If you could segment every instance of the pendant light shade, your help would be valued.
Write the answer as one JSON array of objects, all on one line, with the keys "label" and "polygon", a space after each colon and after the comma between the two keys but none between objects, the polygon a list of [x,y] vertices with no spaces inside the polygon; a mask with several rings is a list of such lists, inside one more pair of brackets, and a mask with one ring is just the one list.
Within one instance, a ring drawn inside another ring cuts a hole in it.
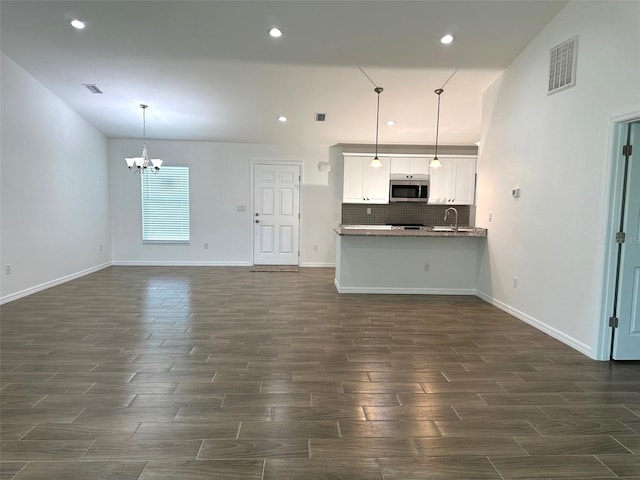
[{"label": "pendant light shade", "polygon": [[438,158],[438,144],[439,128],[440,106],[441,94],[445,91],[441,88],[434,90],[438,97],[437,104],[437,120],[436,125],[435,148],[435,152],[434,157],[429,164],[429,168],[438,168],[442,167],[442,164]]},{"label": "pendant light shade", "polygon": [[148,156],[146,144],[146,119],[145,112],[149,105],[141,104],[140,107],[142,109],[143,119],[143,145],[141,157],[124,158],[129,169],[133,172],[145,171],[150,166],[153,172],[154,173],[158,173],[163,162],[161,159],[149,159]]},{"label": "pendant light shade", "polygon": [[382,167],[382,163],[378,157],[378,148],[379,126],[379,116],[380,98],[380,94],[384,89],[381,87],[377,87],[373,90],[377,95],[377,103],[376,124],[376,128],[375,151],[375,155],[371,162],[369,166],[373,168],[378,168]]}]

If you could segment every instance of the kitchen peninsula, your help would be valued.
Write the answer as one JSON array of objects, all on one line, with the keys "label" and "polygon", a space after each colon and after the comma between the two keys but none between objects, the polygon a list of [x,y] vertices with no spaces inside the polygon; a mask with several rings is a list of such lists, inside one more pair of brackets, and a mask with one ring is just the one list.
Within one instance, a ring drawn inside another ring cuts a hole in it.
[{"label": "kitchen peninsula", "polygon": [[335,285],[339,293],[423,294],[439,294],[474,295],[479,246],[486,240],[487,230],[480,228],[466,228],[454,229],[427,227],[412,229],[383,225],[342,225],[334,229],[337,235],[336,244],[336,268]]}]

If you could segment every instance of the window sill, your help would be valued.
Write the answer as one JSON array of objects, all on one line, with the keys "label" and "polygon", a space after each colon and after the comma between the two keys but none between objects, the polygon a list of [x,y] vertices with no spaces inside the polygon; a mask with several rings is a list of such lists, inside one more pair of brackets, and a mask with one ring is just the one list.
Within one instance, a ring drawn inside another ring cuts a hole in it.
[{"label": "window sill", "polygon": [[163,244],[182,245],[190,245],[190,241],[176,240],[143,240],[142,244]]}]

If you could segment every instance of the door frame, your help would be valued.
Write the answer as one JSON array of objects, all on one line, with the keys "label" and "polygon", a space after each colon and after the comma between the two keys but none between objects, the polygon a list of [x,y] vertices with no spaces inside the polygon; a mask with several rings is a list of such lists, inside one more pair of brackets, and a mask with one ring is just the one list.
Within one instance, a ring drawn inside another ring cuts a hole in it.
[{"label": "door frame", "polygon": [[253,159],[249,159],[250,181],[249,190],[250,188],[250,213],[249,218],[250,226],[249,230],[250,242],[250,250],[251,266],[255,265],[255,234],[254,230],[255,226],[254,220],[255,192],[255,178],[254,169],[255,165],[270,165],[293,166],[298,166],[300,175],[299,202],[300,217],[298,224],[298,238],[300,255],[298,259],[298,266],[300,265],[303,253],[302,247],[303,243],[302,225],[303,219],[303,198],[304,162],[300,161],[251,158]]},{"label": "door frame", "polygon": [[605,212],[607,216],[607,222],[604,240],[605,244],[605,258],[600,320],[597,326],[595,359],[611,361],[612,345],[612,329],[609,325],[609,318],[614,310],[615,294],[614,296],[615,285],[618,274],[617,262],[618,244],[614,241],[615,235],[619,230],[620,218],[622,211],[622,198],[624,175],[624,162],[621,153],[622,146],[626,141],[627,124],[640,121],[640,111],[612,118],[610,122],[610,149],[608,194],[606,199]]}]

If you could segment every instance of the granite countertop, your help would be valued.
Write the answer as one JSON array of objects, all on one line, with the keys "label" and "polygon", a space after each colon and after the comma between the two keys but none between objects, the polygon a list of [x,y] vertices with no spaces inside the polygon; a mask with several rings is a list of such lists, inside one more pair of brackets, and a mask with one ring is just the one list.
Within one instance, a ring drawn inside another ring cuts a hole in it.
[{"label": "granite countertop", "polygon": [[406,237],[487,237],[487,229],[483,228],[465,227],[459,227],[457,232],[445,227],[420,227],[417,229],[406,229],[401,227],[386,225],[338,225],[334,230],[338,235],[353,236],[383,236]]}]

